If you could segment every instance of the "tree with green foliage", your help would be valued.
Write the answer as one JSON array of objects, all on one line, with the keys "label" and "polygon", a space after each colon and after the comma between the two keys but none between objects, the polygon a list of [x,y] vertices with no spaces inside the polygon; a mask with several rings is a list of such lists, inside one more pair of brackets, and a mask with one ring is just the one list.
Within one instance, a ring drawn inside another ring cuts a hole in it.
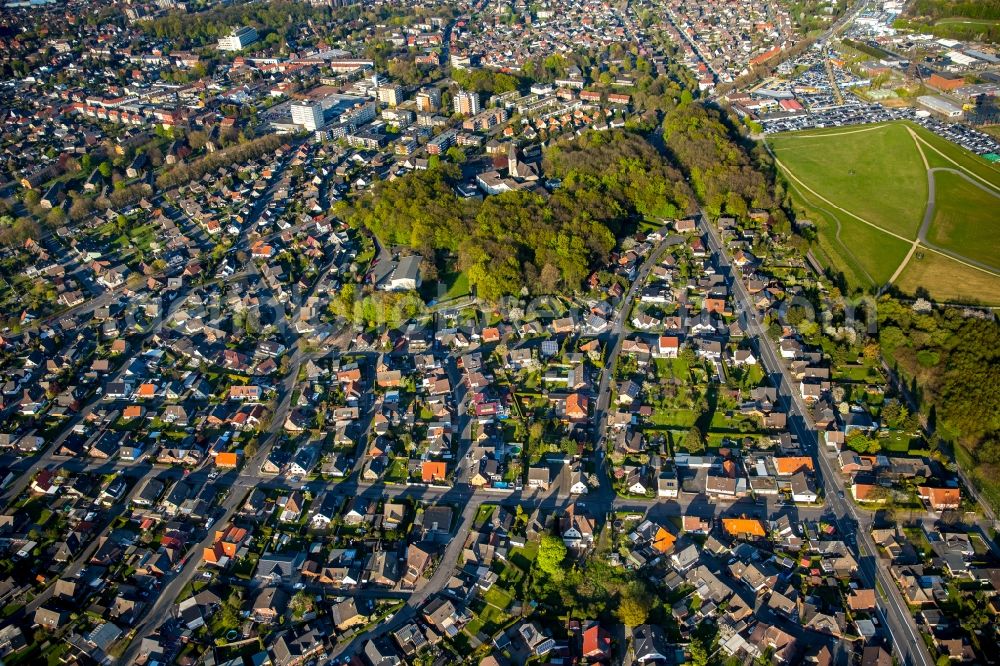
[{"label": "tree with green foliage", "polygon": [[628,627],[636,627],[645,624],[649,616],[652,606],[652,601],[646,592],[634,586],[627,589],[621,596],[616,613],[619,620]]},{"label": "tree with green foliage", "polygon": [[688,647],[688,651],[690,655],[690,663],[694,666],[707,666],[709,663],[709,656],[708,648],[700,637],[696,637],[691,640]]},{"label": "tree with green foliage", "polygon": [[692,426],[686,435],[684,441],[684,447],[686,451],[693,454],[702,453],[705,449],[704,436],[700,429],[696,426]]},{"label": "tree with green foliage", "polygon": [[541,540],[536,559],[536,564],[539,570],[552,580],[557,582],[562,580],[565,574],[563,564],[568,554],[568,550],[561,538],[551,535],[544,535]]},{"label": "tree with green foliage", "polygon": [[[916,381],[911,394],[919,399],[921,411],[928,415],[931,429],[965,447],[980,463],[991,463],[995,447],[988,444],[1000,437],[1000,326],[994,318],[967,317],[959,308],[944,307],[925,312],[915,312],[911,306],[886,295],[878,300],[879,341],[883,353],[905,382]],[[926,362],[932,356],[936,363]]]},{"label": "tree with green foliage", "polygon": [[870,436],[865,432],[861,430],[853,430],[847,437],[845,441],[846,446],[852,450],[864,454],[872,454],[881,451],[881,446],[878,440]]},{"label": "tree with green foliage", "polygon": [[550,197],[522,190],[493,195],[481,203],[457,197],[453,190],[461,175],[455,164],[445,163],[378,184],[371,195],[363,197],[344,216],[351,225],[368,227],[385,245],[408,245],[432,263],[454,255],[481,300],[495,302],[508,295],[556,293],[578,289],[593,268],[606,262],[627,222],[642,217],[671,217],[688,210],[693,201],[680,173],[668,167],[656,150],[641,136],[624,132],[594,133],[550,147],[545,154],[545,171],[564,182]]},{"label": "tree with green foliage", "polygon": [[718,216],[729,210],[736,212],[752,207],[769,209],[778,207],[781,200],[780,190],[755,163],[760,157],[748,153],[741,144],[739,135],[728,118],[720,111],[700,103],[684,104],[682,99],[682,104],[668,114],[663,123],[664,140],[673,157],[687,174],[697,195],[710,215]]}]

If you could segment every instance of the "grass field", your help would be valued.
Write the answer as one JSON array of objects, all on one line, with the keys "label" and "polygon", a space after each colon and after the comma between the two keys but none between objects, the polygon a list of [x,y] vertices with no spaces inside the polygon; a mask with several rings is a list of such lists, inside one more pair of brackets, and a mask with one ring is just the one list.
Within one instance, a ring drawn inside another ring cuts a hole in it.
[{"label": "grass field", "polygon": [[936,299],[1000,303],[1000,277],[977,269],[921,246],[903,265],[921,225],[927,203],[927,168],[945,168],[960,171],[976,182],[998,190],[998,197],[951,172],[935,172],[936,210],[926,241],[974,261],[1000,267],[1000,250],[996,246],[1000,189],[1000,168],[913,123],[895,122],[878,125],[819,129],[773,135],[767,139],[786,176],[794,204],[802,216],[815,222],[819,236],[815,252],[821,263],[844,275],[848,282],[858,287],[879,288],[895,277],[896,286],[910,293],[922,286]]},{"label": "grass field", "polygon": [[816,223],[819,230],[819,254],[823,264],[831,267],[834,271],[843,273],[852,284],[876,287],[883,285],[891,278],[896,268],[908,252],[909,246],[907,242],[864,224],[844,212],[831,209],[795,184],[790,183],[794,203],[806,213],[806,217]]},{"label": "grass field", "polygon": [[467,273],[462,271],[442,274],[438,281],[427,281],[421,287],[421,292],[425,299],[442,302],[470,295],[470,286]]},{"label": "grass field", "polygon": [[924,288],[935,298],[945,302],[972,302],[990,305],[1000,305],[1000,280],[981,271],[961,264],[949,258],[933,252],[923,251],[914,256],[894,283],[904,292],[912,294],[919,288]]},{"label": "grass field", "polygon": [[937,245],[954,249],[967,257],[995,266],[1000,266],[1000,245],[997,241],[1000,236],[1000,195],[990,193],[952,172],[938,172],[934,174],[937,191],[947,192],[948,196],[936,202],[934,218],[928,233],[928,240]]},{"label": "grass field", "polygon": [[955,168],[966,171],[986,181],[996,188],[1000,188],[1000,165],[988,162],[984,159],[943,138],[936,135],[920,126],[910,123],[901,123],[912,129],[929,147],[925,146],[923,150],[930,167],[940,167]]},{"label": "grass field", "polygon": [[908,238],[915,236],[921,222],[927,197],[926,175],[915,144],[902,124],[889,124],[876,127],[863,127],[826,133],[798,132],[777,135],[768,139],[774,153],[788,169],[810,189],[841,207],[886,229]]}]

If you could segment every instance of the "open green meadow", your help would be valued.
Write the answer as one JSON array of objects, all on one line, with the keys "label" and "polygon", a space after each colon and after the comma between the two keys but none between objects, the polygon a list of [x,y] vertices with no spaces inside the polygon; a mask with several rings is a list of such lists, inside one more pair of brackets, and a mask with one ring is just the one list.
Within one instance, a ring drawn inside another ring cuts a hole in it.
[{"label": "open green meadow", "polygon": [[924,168],[915,144],[902,124],[889,124],[876,127],[863,127],[822,134],[799,132],[776,135],[768,139],[774,154],[805,186],[840,207],[883,228],[908,238],[914,237],[920,225],[927,197],[927,181]]},{"label": "open green meadow", "polygon": [[948,193],[946,197],[937,196],[933,221],[928,231],[928,240],[936,245],[953,249],[966,257],[995,266],[1000,266],[1000,245],[997,241],[1000,236],[1000,193],[987,191],[953,172],[935,172],[936,191]]},{"label": "open green meadow", "polygon": [[[817,258],[856,287],[878,288],[890,282],[910,293],[921,287],[940,300],[998,304],[1000,300],[1000,249],[994,241],[1000,228],[1000,168],[915,124],[906,121],[883,124],[801,131],[768,136],[767,142],[778,161],[800,215],[814,222],[818,229]],[[934,172],[935,205],[925,242],[959,256],[950,258],[922,243],[914,248],[928,202],[928,169],[951,169]]]}]

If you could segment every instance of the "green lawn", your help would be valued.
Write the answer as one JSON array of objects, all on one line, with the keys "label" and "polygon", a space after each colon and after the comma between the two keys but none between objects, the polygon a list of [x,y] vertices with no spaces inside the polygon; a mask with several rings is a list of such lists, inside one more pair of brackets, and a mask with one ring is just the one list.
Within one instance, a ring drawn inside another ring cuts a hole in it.
[{"label": "green lawn", "polygon": [[949,258],[936,253],[924,250],[913,257],[895,283],[905,293],[914,293],[919,288],[925,288],[937,299],[947,302],[974,303],[992,305],[1000,304],[1000,281],[995,277],[985,272],[962,264]]},{"label": "green lawn", "polygon": [[835,380],[845,380],[859,382],[865,382],[871,379],[878,379],[880,375],[871,372],[869,366],[858,364],[841,364],[833,369],[832,378]]},{"label": "green lawn", "polygon": [[449,299],[456,298],[470,294],[470,288],[469,279],[467,273],[463,271],[446,276],[445,283],[449,286],[444,298]]},{"label": "green lawn", "polygon": [[649,420],[650,424],[658,428],[678,428],[687,429],[694,425],[698,417],[697,413],[689,409],[655,409]]},{"label": "green lawn", "polygon": [[814,208],[811,201],[802,196],[793,186],[792,199],[798,209],[802,211],[807,218],[816,224],[818,232],[817,241],[813,248],[814,254],[822,265],[836,273],[843,274],[849,284],[868,287],[877,286],[874,279],[839,238],[840,220],[830,212]]},{"label": "green lawn", "polygon": [[840,239],[877,285],[881,286],[889,280],[910,249],[910,245],[903,241],[888,235],[845,215],[840,215]]},{"label": "green lawn", "polygon": [[396,457],[392,462],[386,472],[385,477],[386,482],[395,483],[405,483],[408,478],[408,474],[407,470],[408,460],[403,457]]},{"label": "green lawn", "polygon": [[935,214],[928,235],[928,240],[932,243],[959,253],[969,258],[1000,267],[1000,243],[996,242],[1000,234],[1000,193],[991,193],[952,172],[938,172],[934,174],[936,186]]},{"label": "green lawn", "polygon": [[[793,200],[802,215],[816,223],[819,238],[813,250],[821,262],[856,286],[875,287],[887,283],[908,253],[911,244],[887,232],[909,239],[916,238],[927,201],[927,180],[921,150],[929,166],[959,169],[1000,189],[1000,168],[912,123],[896,122],[881,125],[813,130],[774,135],[767,140],[787,172],[795,176],[805,186],[788,179]],[[993,241],[997,232],[996,197],[952,173],[938,173],[935,180],[937,213],[928,235],[928,241],[991,265],[1000,265],[1000,252]],[[1000,287],[995,277],[922,249],[915,254],[895,281],[897,287],[910,294],[922,286],[937,300],[995,302]],[[916,142],[910,134],[910,128],[920,139]],[[855,215],[879,227],[864,224]]]},{"label": "green lawn", "polygon": [[485,593],[484,598],[487,603],[503,611],[509,607],[513,601],[513,595],[499,586],[494,585],[490,590]]},{"label": "green lawn", "polygon": [[771,136],[768,140],[775,154],[785,167],[807,186],[829,201],[881,227],[908,238],[914,237],[920,225],[927,197],[926,173],[914,142],[903,124],[895,123],[874,128],[860,127],[853,130],[841,128],[839,132],[796,132]]},{"label": "green lawn", "polygon": [[973,483],[978,489],[983,498],[987,502],[996,510],[1000,510],[1000,465],[992,464],[977,464],[961,444],[954,446],[956,460],[961,467],[968,475]]},{"label": "green lawn", "polygon": [[508,561],[526,573],[530,570],[532,564],[537,556],[539,542],[532,541],[528,541],[523,548],[517,547],[510,550]]},{"label": "green lawn", "polygon": [[427,300],[446,301],[470,295],[470,286],[467,273],[463,271],[457,271],[440,275],[439,279],[435,281],[430,281],[422,285],[421,291]]},{"label": "green lawn", "polygon": [[910,443],[913,438],[913,435],[898,431],[894,431],[889,433],[887,437],[881,438],[879,440],[883,450],[888,453],[899,453],[904,454],[908,452],[910,447]]},{"label": "green lawn", "polygon": [[496,507],[493,505],[483,504],[478,508],[473,525],[480,528],[492,515]]}]

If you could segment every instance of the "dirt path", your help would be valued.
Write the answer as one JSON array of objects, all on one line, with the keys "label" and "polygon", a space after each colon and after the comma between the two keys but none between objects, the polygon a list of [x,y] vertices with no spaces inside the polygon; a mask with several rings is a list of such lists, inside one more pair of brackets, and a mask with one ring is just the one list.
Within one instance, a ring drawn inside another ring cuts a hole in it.
[{"label": "dirt path", "polygon": [[915,240],[911,245],[907,253],[888,281],[887,285],[894,283],[898,278],[914,254],[920,243]]},{"label": "dirt path", "polygon": [[804,139],[812,139],[825,138],[833,136],[838,136],[873,131],[886,128],[886,124],[878,124],[859,129],[847,130],[840,132],[834,132],[819,134],[790,134],[785,138]]},{"label": "dirt path", "polygon": [[892,283],[899,276],[914,253],[918,244],[963,263],[972,264],[979,269],[1000,276],[1000,270],[990,264],[972,259],[937,245],[927,240],[927,234],[934,217],[936,205],[936,184],[934,174],[940,172],[952,173],[962,178],[974,186],[1000,199],[1000,192],[994,189],[990,183],[984,179],[977,177],[989,186],[987,186],[970,178],[971,172],[945,167],[931,167],[927,159],[921,144],[925,145],[956,166],[961,166],[943,154],[917,135],[911,128],[907,127],[923,162],[927,175],[928,197],[922,222],[917,237],[908,253],[888,282]]},{"label": "dirt path", "polygon": [[[832,211],[822,206],[814,203],[810,205],[816,210],[826,215],[835,222],[836,228],[834,239],[844,252],[854,257],[841,238],[842,224],[838,216]],[[854,263],[857,264],[856,268],[861,271],[872,286],[877,287],[878,285],[876,281],[870,274],[855,258]],[[806,194],[801,190],[797,184],[793,183],[790,185],[801,198],[807,199]]]},{"label": "dirt path", "polygon": [[928,186],[928,200],[923,220],[918,233],[918,240],[920,244],[956,259],[974,264],[981,269],[1000,276],[1000,269],[987,263],[971,259],[928,241],[926,236],[934,217],[936,192],[934,174],[940,172],[952,173],[964,179],[972,185],[977,187],[1000,200],[1000,193],[977,182],[968,177],[964,172],[945,167],[938,167],[927,170]]},{"label": "dirt path", "polygon": [[[921,137],[909,127],[905,127],[917,144],[922,144],[936,153],[942,158],[956,166],[961,172],[978,180],[986,184],[993,192],[998,192],[998,187],[988,180],[966,169],[960,164],[943,153]],[[924,160],[925,166],[929,167],[925,158]],[[920,150],[922,157],[924,151]],[[995,168],[991,165],[987,164],[991,168]]]}]

